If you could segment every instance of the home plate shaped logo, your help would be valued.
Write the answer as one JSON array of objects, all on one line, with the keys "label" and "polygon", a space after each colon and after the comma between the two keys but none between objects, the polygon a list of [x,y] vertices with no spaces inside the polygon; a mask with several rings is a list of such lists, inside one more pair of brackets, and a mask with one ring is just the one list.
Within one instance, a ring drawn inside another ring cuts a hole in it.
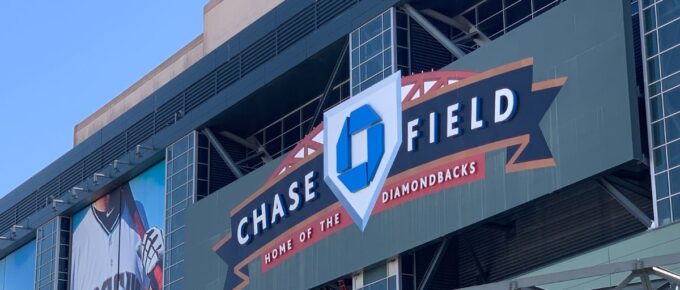
[{"label": "home plate shaped logo", "polygon": [[401,130],[401,74],[397,72],[353,97],[324,113],[324,179],[338,199],[362,231],[364,230],[402,141]]}]

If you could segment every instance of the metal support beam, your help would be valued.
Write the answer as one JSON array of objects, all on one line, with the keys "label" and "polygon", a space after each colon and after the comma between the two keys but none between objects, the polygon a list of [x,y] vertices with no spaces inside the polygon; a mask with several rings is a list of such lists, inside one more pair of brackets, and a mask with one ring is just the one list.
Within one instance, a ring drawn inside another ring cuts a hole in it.
[{"label": "metal support beam", "polygon": [[651,282],[648,275],[645,273],[640,275],[641,285],[642,285],[644,290],[654,290],[651,285]]},{"label": "metal support beam", "polygon": [[420,287],[418,287],[418,290],[428,289],[429,284],[433,275],[442,259],[442,257],[448,246],[450,238],[444,238],[434,255],[425,273],[421,282]]},{"label": "metal support beam", "polygon": [[648,228],[652,228],[653,224],[653,220],[652,220],[638,207],[622,194],[617,188],[604,178],[599,178],[597,182],[621,205],[632,215],[639,221]]},{"label": "metal support beam", "polygon": [[220,131],[219,134],[239,144],[252,150],[257,151],[259,150],[259,147],[249,142],[243,138],[235,134],[228,131]]},{"label": "metal support beam", "polygon": [[405,12],[429,33],[443,46],[451,53],[458,58],[462,58],[466,53],[459,48],[447,37],[429,22],[424,16],[420,14],[417,10],[407,3],[406,3],[401,6]]},{"label": "metal support beam", "polygon": [[473,41],[481,46],[491,41],[487,36],[468,20],[464,17],[460,15],[454,17],[450,17],[439,12],[435,10],[429,9],[423,10],[423,14],[427,15],[433,18],[457,29],[469,36],[474,36]]},{"label": "metal support beam", "polygon": [[469,241],[469,240],[464,237],[462,237],[463,240],[465,244],[469,250],[473,259],[474,265],[475,263],[475,267],[481,278],[482,282],[487,283],[488,281],[489,271],[485,270],[474,249],[474,247]]},{"label": "metal support beam", "polygon": [[265,147],[253,136],[246,138],[246,142],[247,141],[253,144],[258,148],[260,148],[256,151],[262,154],[261,158],[265,163],[273,160],[272,156],[267,152]]},{"label": "metal support beam", "polygon": [[631,273],[620,283],[612,290],[622,290],[626,288],[633,279],[637,277],[637,275],[633,273]]},{"label": "metal support beam", "polygon": [[349,38],[345,43],[339,57],[336,62],[332,72],[328,80],[322,96],[313,116],[312,121],[309,126],[307,133],[311,132],[317,123],[317,121],[323,110],[324,105],[328,95],[333,87],[333,82],[334,82],[343,62],[348,50],[349,44]]},{"label": "metal support beam", "polygon": [[680,275],[674,273],[660,267],[652,267],[650,270],[650,274],[652,274],[658,276],[676,284],[680,285]]},{"label": "metal support beam", "polygon": [[219,134],[247,148],[257,152],[263,154],[263,160],[266,162],[273,160],[264,147],[255,139],[251,137],[249,138],[250,140],[245,139],[235,134],[228,131],[222,131],[217,134]]},{"label": "metal support beam", "polygon": [[211,130],[208,128],[206,128],[201,131],[208,139],[211,144],[216,150],[220,156],[225,162],[232,172],[237,178],[242,178],[243,174],[240,169],[233,160],[228,153],[223,147]]},{"label": "metal support beam", "polygon": [[652,195],[651,188],[646,188],[635,183],[626,178],[621,178],[611,175],[607,176],[607,180],[635,194],[650,200],[652,199]]}]

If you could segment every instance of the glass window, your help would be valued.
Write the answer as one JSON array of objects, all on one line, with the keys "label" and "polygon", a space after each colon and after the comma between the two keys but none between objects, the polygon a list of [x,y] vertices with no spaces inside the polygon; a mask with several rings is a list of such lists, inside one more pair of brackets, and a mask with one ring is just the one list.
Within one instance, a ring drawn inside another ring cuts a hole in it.
[{"label": "glass window", "polygon": [[375,75],[383,70],[383,60],[382,56],[376,56],[368,61],[364,64],[362,65],[361,72],[361,76],[362,80],[366,80],[371,77]]},{"label": "glass window", "polygon": [[654,157],[654,170],[657,172],[661,171],[666,169],[666,152],[664,147],[660,147],[662,148],[655,149],[653,153]]},{"label": "glass window", "polygon": [[665,172],[655,176],[656,195],[657,199],[660,199],[668,196],[669,194],[668,178],[668,174]]},{"label": "glass window", "polygon": [[658,13],[657,17],[659,22],[659,26],[663,25],[675,19],[677,19],[680,14],[680,0],[664,0],[662,1],[658,1],[656,5],[658,9]]},{"label": "glass window", "polygon": [[666,89],[672,88],[677,86],[680,85],[680,73],[677,73],[669,77],[666,77],[663,81],[662,79],[663,87]]},{"label": "glass window", "polygon": [[661,54],[661,71],[664,77],[672,74],[680,70],[680,46],[679,46]]},{"label": "glass window", "polygon": [[[668,147],[668,167],[671,168],[680,165],[680,141],[676,141],[674,142],[669,144]],[[662,170],[666,169],[664,168],[665,169],[660,169]]]},{"label": "glass window", "polygon": [[521,0],[512,6],[506,9],[505,14],[506,12],[506,26],[509,26],[523,19],[531,14],[531,4],[530,0]]},{"label": "glass window", "polygon": [[353,32],[351,38],[351,56],[350,61],[352,94],[356,94],[373,84],[383,79],[383,71],[393,72],[394,63],[392,49],[394,45],[392,25],[394,9],[390,9],[367,23]]},{"label": "glass window", "polygon": [[356,30],[351,33],[351,41],[354,43],[359,43],[359,34],[358,30]]},{"label": "glass window", "polygon": [[[479,24],[478,28],[489,36],[497,36],[499,32],[503,32],[503,15],[501,14],[497,14],[497,15],[487,19]],[[495,1],[488,1],[484,3],[493,2],[497,2]]]},{"label": "glass window", "polygon": [[657,202],[657,210],[659,223],[661,226],[666,225],[671,223],[670,201],[668,198],[667,198]]},{"label": "glass window", "polygon": [[402,275],[402,280],[401,282],[402,290],[415,290],[415,280],[413,276],[407,275]]},{"label": "glass window", "polygon": [[382,22],[379,16],[371,21],[370,21],[366,24],[360,29],[360,41],[363,43],[376,36],[380,33],[382,32]]},{"label": "glass window", "polygon": [[383,41],[383,45],[382,48],[387,48],[388,50],[391,46],[392,40],[392,36],[391,31],[385,31],[382,36]]},{"label": "glass window", "polygon": [[653,6],[643,11],[643,15],[644,25],[646,29],[646,31],[649,31],[655,28],[656,28],[656,26],[655,7]]},{"label": "glass window", "polygon": [[680,195],[676,195],[671,197],[672,212],[673,220],[676,221],[680,220]]},{"label": "glass window", "polygon": [[362,83],[362,90],[364,90],[368,88],[374,84],[379,82],[382,78],[383,80],[383,76],[382,74],[378,74],[376,75]]},{"label": "glass window", "polygon": [[[194,170],[197,164],[204,166],[208,161],[209,143],[206,137],[194,131],[167,148],[172,148],[175,158],[166,161],[168,168],[172,168],[179,173],[165,177],[169,180],[172,180],[172,185],[167,184],[166,189],[166,201],[175,206],[167,209],[165,218],[166,222],[165,241],[168,250],[165,254],[165,264],[174,266],[165,269],[165,289],[180,289],[183,277],[184,273],[181,269],[183,256],[181,253],[182,246],[185,241],[184,233],[185,219],[184,215],[187,205],[193,203],[197,198],[195,195],[195,181]],[[203,172],[199,178],[207,178],[209,173]],[[193,157],[198,154],[198,158]]]},{"label": "glass window", "polygon": [[367,285],[377,281],[386,277],[387,277],[387,264],[381,264],[373,268],[369,269],[368,269],[363,272],[363,281],[365,285]]},{"label": "glass window", "polygon": [[382,52],[383,48],[382,39],[381,37],[376,37],[363,44],[360,48],[360,62],[362,63],[379,53]]},{"label": "glass window", "polygon": [[661,145],[665,143],[664,132],[664,122],[662,121],[652,124],[652,143],[654,147]]},{"label": "glass window", "polygon": [[480,22],[484,20],[501,11],[503,7],[503,5],[502,1],[486,1],[479,5],[478,12],[478,17]]},{"label": "glass window", "polygon": [[[383,54],[383,62],[384,66],[388,67],[392,65],[392,62],[391,64],[392,58],[391,53],[388,52]],[[386,77],[389,76],[389,72],[388,74],[384,76]],[[387,69],[388,71],[390,70],[388,69]]]},{"label": "glass window", "polygon": [[356,50],[352,50],[352,68],[356,68],[360,63],[361,65],[361,61],[359,58],[360,50],[358,49],[354,49]]},{"label": "glass window", "polygon": [[669,171],[670,192],[670,194],[675,194],[679,192],[680,192],[680,168],[676,168]]},{"label": "glass window", "polygon": [[658,80],[659,80],[660,76],[659,67],[659,62],[658,57],[653,57],[647,61],[648,69],[648,74],[649,82],[654,82]]},{"label": "glass window", "polygon": [[680,87],[679,87],[667,92],[664,95],[664,106],[665,112],[667,116],[677,112],[680,111]]},{"label": "glass window", "polygon": [[654,121],[658,120],[663,117],[662,97],[660,96],[650,99],[650,112],[652,121]]},{"label": "glass window", "polygon": [[408,15],[402,12],[398,12],[400,13],[397,13],[396,22],[398,27],[407,27],[407,26],[409,22]]},{"label": "glass window", "polygon": [[649,94],[650,96],[654,96],[660,93],[661,91],[661,82],[657,82],[650,85],[649,86]]},{"label": "glass window", "polygon": [[680,138],[680,114],[676,114],[668,118],[666,118],[666,139],[667,141],[671,141]]},{"label": "glass window", "polygon": [[392,276],[387,279],[387,289],[390,290],[397,290],[397,285],[396,276]]},{"label": "glass window", "polygon": [[553,0],[533,0],[534,4],[534,11],[540,10],[541,9],[549,5],[550,4],[556,2]]},{"label": "glass window", "polygon": [[[670,48],[680,42],[680,21],[675,21],[670,24],[660,28],[658,31],[659,35],[659,48],[662,52]],[[654,32],[650,34],[655,34]]]},{"label": "glass window", "polygon": [[647,51],[647,55],[649,56],[654,55],[658,53],[657,36],[656,32],[651,32],[645,36],[645,43]]}]

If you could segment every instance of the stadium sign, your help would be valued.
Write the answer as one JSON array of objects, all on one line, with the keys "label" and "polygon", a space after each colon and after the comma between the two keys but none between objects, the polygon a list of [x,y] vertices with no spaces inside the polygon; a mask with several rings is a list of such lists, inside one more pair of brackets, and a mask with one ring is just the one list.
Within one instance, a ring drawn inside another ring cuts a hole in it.
[{"label": "stadium sign", "polygon": [[263,186],[231,211],[231,232],[212,248],[230,266],[224,289],[240,289],[249,283],[247,265],[259,257],[261,270],[265,272],[302,250],[354,223],[362,231],[371,229],[369,220],[371,216],[432,193],[463,184],[483,180],[485,172],[485,153],[503,149],[507,151],[506,173],[553,166],[555,162],[539,127],[539,123],[566,81],[565,77],[533,83],[533,59],[529,58],[480,73],[464,72],[438,72],[400,78],[397,73],[324,113],[324,123],[316,127],[287,157]]}]

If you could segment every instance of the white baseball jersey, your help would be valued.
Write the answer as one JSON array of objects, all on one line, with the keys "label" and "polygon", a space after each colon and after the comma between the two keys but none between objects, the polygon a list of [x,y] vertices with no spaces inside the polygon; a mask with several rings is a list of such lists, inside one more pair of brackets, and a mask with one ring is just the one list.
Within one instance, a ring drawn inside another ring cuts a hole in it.
[{"label": "white baseball jersey", "polygon": [[137,252],[141,239],[139,235],[134,229],[134,224],[126,207],[124,207],[122,218],[108,215],[120,215],[112,212],[105,216],[102,212],[95,213],[95,209],[90,207],[80,224],[74,229],[73,236],[71,268],[71,290],[144,290],[149,289],[149,280],[144,270]]}]

